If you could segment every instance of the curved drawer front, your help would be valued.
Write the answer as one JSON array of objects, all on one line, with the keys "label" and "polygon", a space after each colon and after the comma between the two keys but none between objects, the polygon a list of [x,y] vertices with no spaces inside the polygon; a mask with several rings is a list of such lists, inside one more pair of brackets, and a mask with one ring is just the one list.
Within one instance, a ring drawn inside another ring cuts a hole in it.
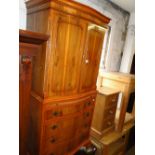
[{"label": "curved drawer front", "polygon": [[76,119],[77,118],[72,118],[70,119],[60,120],[54,121],[50,124],[45,126],[45,135],[46,139],[50,137],[55,136],[59,139],[61,138],[62,139],[69,138],[74,135],[74,126]]},{"label": "curved drawer front", "polygon": [[79,113],[86,109],[88,109],[94,107],[95,99],[95,97],[90,97],[92,96],[85,98],[84,99],[66,102],[62,103],[64,102],[55,103],[51,104],[50,108],[47,108],[49,109],[45,111],[45,119],[47,120],[61,117],[74,114],[77,113]]}]

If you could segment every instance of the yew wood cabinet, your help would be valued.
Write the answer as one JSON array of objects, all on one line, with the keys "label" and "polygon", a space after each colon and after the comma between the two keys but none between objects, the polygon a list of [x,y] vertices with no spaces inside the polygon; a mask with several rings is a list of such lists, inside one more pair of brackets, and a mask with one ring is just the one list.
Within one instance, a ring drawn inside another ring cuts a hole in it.
[{"label": "yew wood cabinet", "polygon": [[71,0],[30,0],[26,2],[27,10],[27,29],[33,31],[44,33],[50,36],[45,48],[35,57],[33,62],[32,83],[32,89],[30,99],[30,115],[31,119],[30,126],[30,130],[29,151],[31,155],[58,155],[73,154],[82,145],[89,141],[89,134],[95,102],[96,94],[96,83],[99,67],[101,52],[105,34],[107,30],[110,19],[89,7],[83,5]]}]

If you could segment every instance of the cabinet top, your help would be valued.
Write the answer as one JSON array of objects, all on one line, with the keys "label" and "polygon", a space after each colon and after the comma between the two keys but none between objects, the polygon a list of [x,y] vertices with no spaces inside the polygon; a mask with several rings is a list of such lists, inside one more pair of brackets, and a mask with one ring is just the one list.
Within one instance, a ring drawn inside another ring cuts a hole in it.
[{"label": "cabinet top", "polygon": [[21,42],[30,43],[37,44],[41,44],[43,42],[48,40],[49,36],[41,33],[35,32],[30,31],[26,30],[19,29],[19,41]]},{"label": "cabinet top", "polygon": [[28,14],[34,12],[38,11],[42,11],[44,9],[52,9],[60,11],[62,11],[62,12],[67,10],[69,12],[67,13],[74,14],[75,12],[80,16],[82,16],[82,14],[86,14],[93,17],[93,18],[97,18],[102,21],[106,24],[108,24],[110,22],[110,18],[107,17],[102,14],[96,10],[90,7],[80,3],[73,0],[27,0],[25,1],[28,12]]},{"label": "cabinet top", "polygon": [[135,75],[126,73],[116,72],[100,72],[99,76],[100,75],[102,77],[113,80],[122,82],[127,83],[134,83],[135,81]]},{"label": "cabinet top", "polygon": [[97,89],[98,93],[101,94],[106,95],[106,96],[120,93],[121,92],[117,89],[114,89],[106,87],[100,87],[98,88]]}]

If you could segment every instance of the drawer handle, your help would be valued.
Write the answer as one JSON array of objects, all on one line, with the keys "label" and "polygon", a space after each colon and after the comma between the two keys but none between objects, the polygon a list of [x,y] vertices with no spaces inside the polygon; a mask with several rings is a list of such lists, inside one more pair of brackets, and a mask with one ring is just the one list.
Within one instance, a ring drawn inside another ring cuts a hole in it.
[{"label": "drawer handle", "polygon": [[84,105],[89,106],[92,104],[89,102],[88,102]]},{"label": "drawer handle", "polygon": [[113,114],[115,113],[111,110],[110,109],[109,114]]},{"label": "drawer handle", "polygon": [[53,114],[55,116],[59,116],[60,114],[60,112],[56,111],[54,111]]},{"label": "drawer handle", "polygon": [[93,97],[92,101],[95,102],[95,99]]},{"label": "drawer handle", "polygon": [[49,141],[52,143],[55,143],[56,139],[55,141],[55,138],[53,138]]},{"label": "drawer handle", "polygon": [[56,155],[53,153],[49,154],[52,155]]},{"label": "drawer handle", "polygon": [[90,116],[90,113],[88,112],[86,113],[85,114],[86,117]]},{"label": "drawer handle", "polygon": [[50,128],[53,130],[57,129],[59,127],[56,125],[54,125]]},{"label": "drawer handle", "polygon": [[116,99],[112,99],[112,102],[116,102]]},{"label": "drawer handle", "polygon": [[107,124],[109,126],[111,126],[112,124],[109,120]]}]

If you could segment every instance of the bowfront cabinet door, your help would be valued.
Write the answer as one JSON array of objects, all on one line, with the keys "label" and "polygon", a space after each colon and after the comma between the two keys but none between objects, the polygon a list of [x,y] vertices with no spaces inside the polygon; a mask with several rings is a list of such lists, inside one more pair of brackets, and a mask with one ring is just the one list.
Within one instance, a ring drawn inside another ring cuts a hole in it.
[{"label": "bowfront cabinet door", "polygon": [[53,30],[51,36],[52,41],[51,42],[51,48],[52,46],[51,54],[49,58],[48,66],[47,67],[48,73],[47,78],[50,80],[47,80],[47,87],[48,95],[50,96],[71,95],[77,93],[79,84],[80,72],[81,67],[82,55],[84,47],[84,43],[86,28],[86,23],[83,22],[80,18],[54,12],[52,16],[51,26]]},{"label": "bowfront cabinet door", "polygon": [[99,68],[100,59],[104,37],[106,29],[103,28],[99,26],[93,24],[89,24],[87,30],[87,36],[86,43],[83,55],[82,65],[81,70],[80,90],[82,92],[83,92],[91,90],[96,89],[96,84],[97,76]]}]

